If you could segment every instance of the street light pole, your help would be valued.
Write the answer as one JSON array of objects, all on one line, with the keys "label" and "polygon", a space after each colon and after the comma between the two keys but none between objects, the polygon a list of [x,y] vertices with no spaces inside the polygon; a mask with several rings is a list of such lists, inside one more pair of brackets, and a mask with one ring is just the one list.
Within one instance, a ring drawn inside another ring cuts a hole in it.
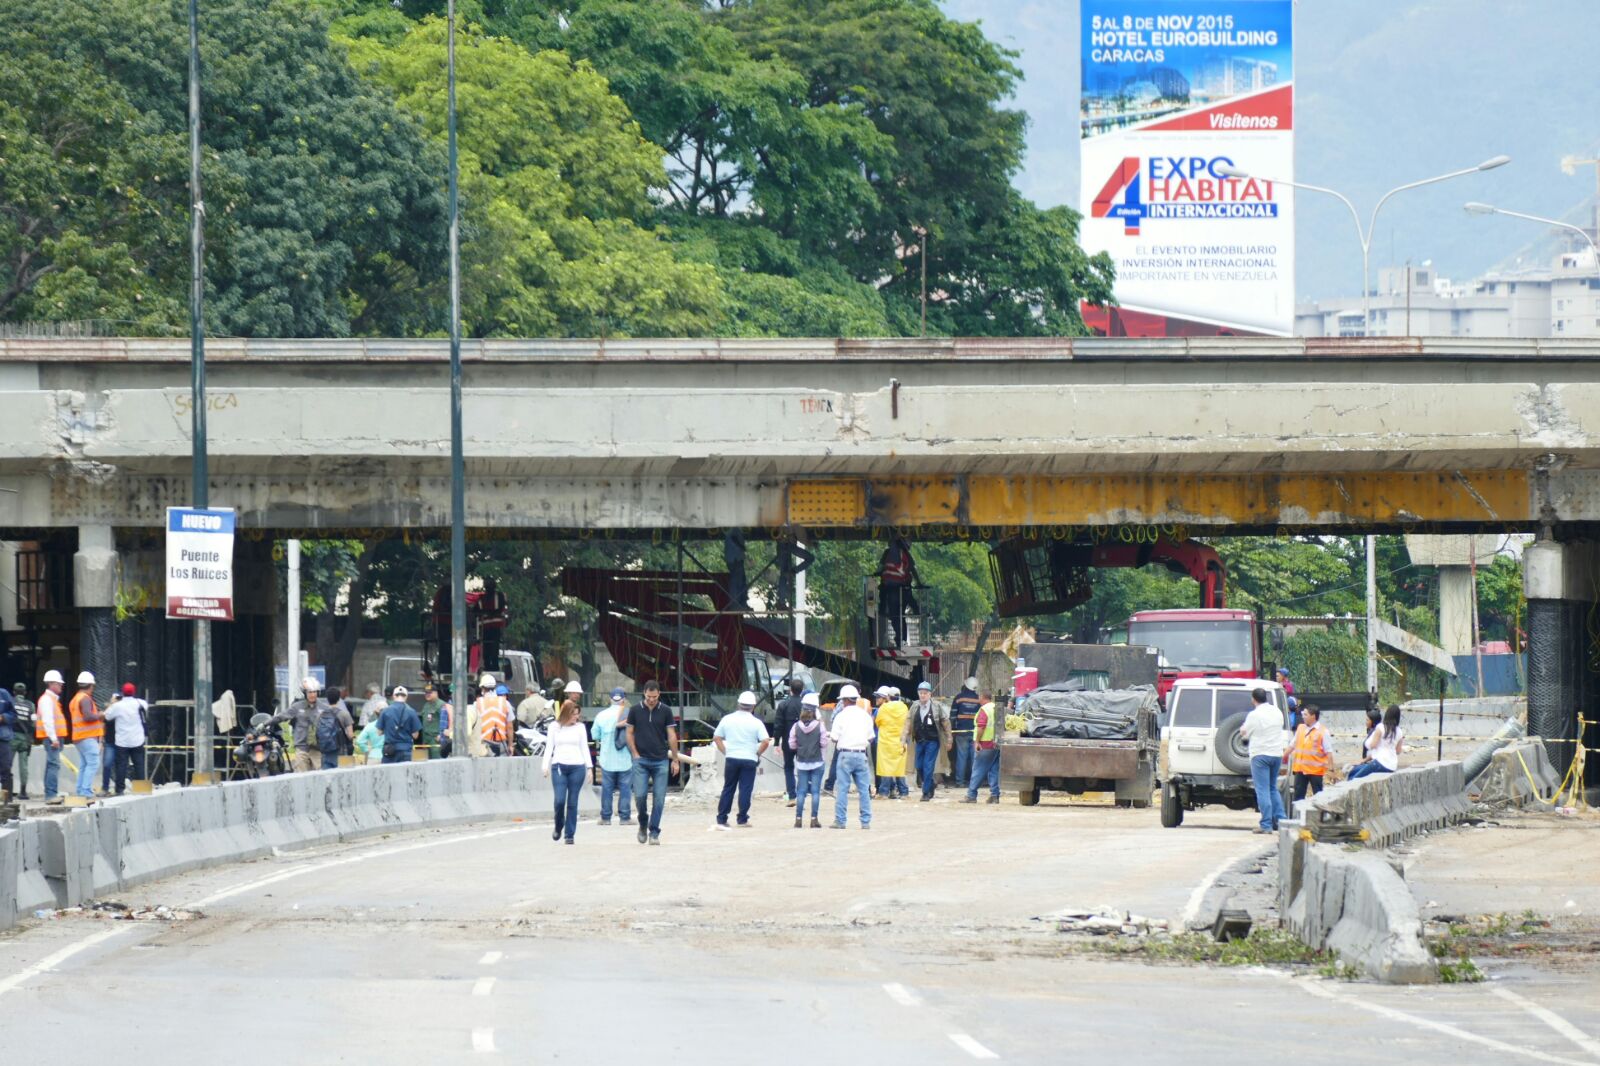
[{"label": "street light pole", "polygon": [[[198,0],[188,0],[189,53],[188,120],[190,139],[191,228],[191,401],[192,505],[196,508],[209,507],[203,310],[204,208],[201,187],[201,136],[200,121]],[[213,768],[213,756],[211,623],[199,618],[193,624],[194,719],[194,772],[208,780]]]},{"label": "street light pole", "polygon": [[1464,205],[1464,209],[1468,214],[1491,215],[1501,215],[1539,223],[1577,233],[1589,244],[1594,255],[1596,272],[1600,274],[1600,246],[1589,232],[1581,227],[1558,220],[1500,208],[1477,202],[1470,202]]},{"label": "street light pole", "polygon": [[454,0],[447,0],[447,63],[449,247],[450,325],[451,489],[451,677],[450,684],[452,745],[455,753],[470,754],[467,729],[466,696],[470,689],[467,656],[466,611],[465,511],[459,262],[459,215],[455,40],[456,29]]},{"label": "street light pole", "polygon": [[1473,167],[1458,170],[1394,187],[1378,199],[1364,230],[1358,211],[1350,199],[1335,190],[1321,186],[1255,175],[1232,165],[1220,166],[1217,171],[1225,177],[1244,178],[1251,177],[1297,189],[1323,193],[1339,199],[1348,209],[1355,225],[1362,252],[1362,277],[1363,337],[1370,336],[1370,249],[1379,212],[1389,199],[1401,192],[1500,167],[1510,162],[1510,156],[1497,155]]}]

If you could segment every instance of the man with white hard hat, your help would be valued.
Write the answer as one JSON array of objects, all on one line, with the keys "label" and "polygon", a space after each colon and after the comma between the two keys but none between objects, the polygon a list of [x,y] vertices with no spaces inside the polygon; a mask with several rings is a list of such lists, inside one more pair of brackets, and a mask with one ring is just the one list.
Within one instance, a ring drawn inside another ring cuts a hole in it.
[{"label": "man with white hard hat", "polygon": [[320,754],[316,748],[316,728],[318,720],[324,712],[331,712],[332,708],[321,696],[321,685],[315,677],[307,676],[302,681],[303,696],[288,707],[287,715],[290,719],[294,752],[291,759],[292,772],[309,772],[320,767]]},{"label": "man with white hard hat", "polygon": [[495,693],[498,683],[491,673],[483,673],[479,680],[479,698],[468,707],[467,723],[471,755],[475,757],[510,755],[510,733],[513,710],[508,699]]},{"label": "man with white hard hat", "polygon": [[724,756],[724,783],[718,807],[716,827],[722,830],[728,829],[728,819],[736,791],[738,796],[737,825],[748,828],[750,806],[760,757],[772,743],[764,724],[753,713],[758,699],[752,691],[745,691],[739,696],[737,709],[720,720],[714,733],[714,744]]},{"label": "man with white hard hat", "polygon": [[68,712],[72,740],[78,752],[80,764],[76,788],[77,797],[93,798],[95,783],[100,774],[101,746],[105,731],[104,720],[94,700],[95,676],[85,669],[77,677],[78,691],[70,702]]},{"label": "man with white hard hat", "polygon": [[70,738],[60,696],[64,686],[64,678],[58,670],[52,669],[46,672],[43,678],[45,689],[37,702],[34,737],[42,743],[45,751],[44,798],[49,801],[59,795],[59,777],[62,747]]},{"label": "man with white hard hat", "polygon": [[859,703],[859,693],[853,685],[846,685],[840,692],[829,735],[838,753],[838,776],[833,828],[845,829],[849,794],[853,784],[858,795],[858,806],[861,829],[869,829],[871,818],[871,768],[867,757],[873,734],[872,716]]}]

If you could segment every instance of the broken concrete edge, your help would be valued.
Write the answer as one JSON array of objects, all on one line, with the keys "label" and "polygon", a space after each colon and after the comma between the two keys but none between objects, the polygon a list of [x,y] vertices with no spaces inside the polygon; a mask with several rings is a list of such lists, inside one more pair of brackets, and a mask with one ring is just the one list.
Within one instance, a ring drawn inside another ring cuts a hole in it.
[{"label": "broken concrete edge", "polygon": [[1279,906],[1282,925],[1313,949],[1328,951],[1373,979],[1394,984],[1432,983],[1439,980],[1438,966],[1423,940],[1421,913],[1406,883],[1386,855],[1311,842],[1302,837],[1299,826],[1285,825],[1279,832]]},{"label": "broken concrete edge", "polygon": [[[32,819],[0,832],[0,929],[8,928],[39,910],[76,906],[96,897],[179,874],[313,846],[350,842],[384,834],[516,818],[539,820],[553,816],[552,790],[534,759],[455,759],[304,773],[202,788],[176,789],[51,817]],[[592,812],[597,804],[591,788],[580,793],[580,812]]]},{"label": "broken concrete edge", "polygon": [[1295,805],[1295,813],[1316,833],[1324,826],[1351,835],[1363,830],[1368,847],[1383,848],[1423,831],[1436,829],[1462,821],[1471,809],[1465,790],[1464,773],[1461,762],[1443,761],[1341,782]]},{"label": "broken concrete edge", "polygon": [[1217,874],[1204,893],[1194,913],[1184,924],[1184,931],[1197,932],[1208,932],[1212,930],[1221,911],[1233,905],[1232,900],[1241,880],[1249,874],[1269,863],[1277,850],[1277,846],[1269,844],[1253,850],[1227,866],[1221,873]]},{"label": "broken concrete edge", "polygon": [[1561,783],[1542,740],[1534,738],[1514,742],[1494,753],[1487,768],[1478,780],[1478,802],[1493,807],[1520,807],[1547,804]]}]

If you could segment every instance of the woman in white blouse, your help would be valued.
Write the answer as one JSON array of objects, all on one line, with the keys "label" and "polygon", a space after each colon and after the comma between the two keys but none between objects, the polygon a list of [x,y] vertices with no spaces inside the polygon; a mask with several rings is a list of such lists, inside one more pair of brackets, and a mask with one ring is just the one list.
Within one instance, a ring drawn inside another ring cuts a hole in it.
[{"label": "woman in white blouse", "polygon": [[1400,708],[1396,705],[1389,705],[1381,721],[1365,741],[1365,748],[1370,759],[1351,770],[1348,779],[1356,779],[1374,774],[1392,772],[1398,768],[1398,758],[1403,749],[1404,731],[1399,728]]},{"label": "woman in white blouse", "polygon": [[554,817],[553,841],[563,839],[567,845],[573,844],[578,818],[579,799],[592,765],[592,755],[586,730],[579,717],[579,706],[570,696],[562,705],[556,721],[549,727],[543,758],[544,775],[551,778],[553,769]]}]

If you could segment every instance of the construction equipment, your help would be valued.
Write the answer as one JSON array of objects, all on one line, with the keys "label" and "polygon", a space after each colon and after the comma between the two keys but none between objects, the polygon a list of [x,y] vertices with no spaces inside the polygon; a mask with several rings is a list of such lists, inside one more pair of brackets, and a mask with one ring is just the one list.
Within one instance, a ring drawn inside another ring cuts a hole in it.
[{"label": "construction equipment", "polygon": [[1226,607],[1226,568],[1214,548],[1195,541],[1175,541],[1162,535],[1142,541],[1124,542],[1055,541],[1015,537],[999,542],[990,551],[991,574],[996,592],[996,612],[1003,617],[1062,613],[1087,601],[1093,592],[1088,573],[1093,568],[1121,567],[1137,568],[1156,563],[1175,573],[1192,577],[1199,585],[1199,607],[1209,609]]}]

